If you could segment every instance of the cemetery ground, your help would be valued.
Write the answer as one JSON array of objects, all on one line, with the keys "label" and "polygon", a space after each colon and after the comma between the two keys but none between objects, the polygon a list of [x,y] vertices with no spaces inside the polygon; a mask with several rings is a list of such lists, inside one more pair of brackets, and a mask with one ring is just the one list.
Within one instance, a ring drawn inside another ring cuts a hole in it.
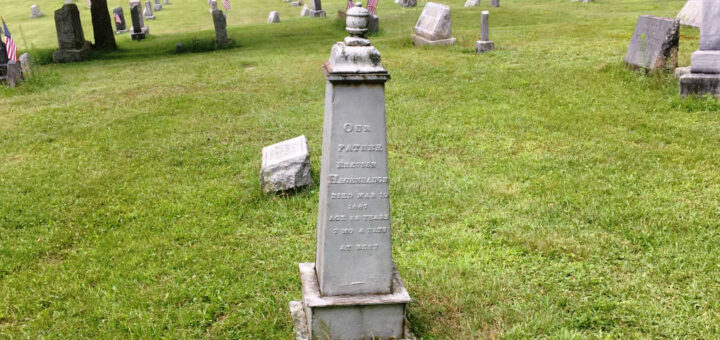
[{"label": "cemetery ground", "polygon": [[[394,257],[413,300],[407,312],[413,333],[424,338],[720,338],[720,101],[706,98],[679,98],[677,80],[670,75],[647,75],[627,69],[621,62],[639,14],[675,17],[685,1],[601,0],[588,4],[559,0],[501,0],[501,8],[463,7],[464,0],[450,0],[456,46],[441,48],[412,47],[409,36],[425,2],[407,10],[389,1],[379,2],[381,32],[371,37],[392,77],[386,92]],[[320,68],[334,43],[347,35],[333,17],[344,1],[325,1],[326,19],[300,18],[300,9],[278,0],[232,1],[227,33],[237,46],[212,52],[212,20],[205,1],[173,0],[149,24],[151,36],[137,43],[126,34],[116,36],[120,51],[95,55],[92,61],[73,64],[46,64],[56,44],[52,13],[61,2],[39,0],[46,17],[28,20],[30,1],[21,6],[0,0],[0,6],[21,51],[36,56],[35,77],[13,89],[0,89],[0,338],[195,338],[290,339],[294,336],[287,303],[301,296],[297,262],[313,262],[325,83]],[[261,147],[302,134],[307,135],[316,185],[289,195],[264,195],[258,179]],[[490,9],[490,36],[497,50],[476,56],[481,9]],[[680,66],[686,66],[697,47],[698,31],[681,29]],[[92,39],[89,11],[79,2],[87,40]],[[278,10],[281,23],[266,25],[267,12]],[[109,9],[122,4],[129,22],[126,1],[111,1]],[[174,53],[179,41],[191,52]]]}]

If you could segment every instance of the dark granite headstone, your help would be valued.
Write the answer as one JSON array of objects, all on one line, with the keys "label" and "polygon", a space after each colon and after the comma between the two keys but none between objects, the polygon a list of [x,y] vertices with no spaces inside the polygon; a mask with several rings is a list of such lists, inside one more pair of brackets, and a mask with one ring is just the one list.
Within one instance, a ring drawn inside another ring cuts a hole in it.
[{"label": "dark granite headstone", "polygon": [[213,10],[212,14],[216,36],[216,40],[217,44],[222,45],[229,43],[230,41],[228,38],[226,28],[226,18],[224,14],[221,10]]},{"label": "dark granite headstone", "polygon": [[91,19],[93,28],[94,44],[96,49],[113,50],[117,49],[116,43],[113,30],[110,16],[107,4],[107,0],[92,0],[91,13]]},{"label": "dark granite headstone", "polygon": [[116,28],[116,33],[123,32],[127,31],[127,28],[123,10],[122,7],[118,7],[113,10],[113,14]]},{"label": "dark granite headstone", "polygon": [[9,60],[7,56],[7,51],[6,46],[4,42],[0,41],[0,64],[7,64]]},{"label": "dark granite headstone", "polygon": [[75,4],[66,4],[55,12],[55,20],[59,49],[53,53],[53,60],[56,62],[70,62],[81,61],[89,59],[89,54],[92,47],[91,43],[85,40],[78,9]]},{"label": "dark granite headstone", "polygon": [[139,2],[132,2],[130,9],[132,24],[133,24],[132,29],[130,33],[132,40],[140,40],[144,39],[147,33],[147,29],[144,24],[143,17],[141,11],[141,6]]},{"label": "dark granite headstone", "polygon": [[624,60],[629,65],[636,68],[642,68],[651,71],[659,69],[666,69],[673,70],[677,65],[677,57],[679,41],[679,21],[676,19],[658,17],[646,15],[642,15],[638,19],[635,29]]}]

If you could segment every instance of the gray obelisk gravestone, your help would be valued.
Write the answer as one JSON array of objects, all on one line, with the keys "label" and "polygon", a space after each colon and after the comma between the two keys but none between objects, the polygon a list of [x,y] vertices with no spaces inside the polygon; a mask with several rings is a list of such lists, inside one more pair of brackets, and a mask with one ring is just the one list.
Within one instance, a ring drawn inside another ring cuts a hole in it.
[{"label": "gray obelisk gravestone", "polygon": [[78,8],[75,4],[65,4],[59,9],[55,11],[55,20],[59,49],[53,53],[53,62],[70,62],[83,61],[89,59],[89,54],[92,48],[92,44],[85,40]]},{"label": "gray obelisk gravestone", "polygon": [[709,1],[707,0],[703,2],[703,15],[701,27],[699,49],[692,54],[691,59],[690,73],[684,75],[680,77],[680,91],[681,95],[695,94],[711,94],[716,97],[720,97],[720,1]]},{"label": "gray obelisk gravestone", "polygon": [[321,0],[311,0],[311,7],[312,7],[309,11],[309,16],[312,17],[326,17],[326,13],[322,8]]},{"label": "gray obelisk gravestone", "polygon": [[224,13],[220,10],[216,10],[212,12],[213,21],[216,34],[216,43],[219,45],[225,45],[231,42],[227,35],[226,24],[226,18]]},{"label": "gray obelisk gravestone", "polygon": [[131,38],[132,40],[136,40],[138,41],[144,39],[149,32],[148,27],[144,25],[143,16],[141,12],[141,6],[139,2],[130,2],[130,10],[132,23],[133,25],[130,32]]},{"label": "gray obelisk gravestone", "polygon": [[143,13],[144,19],[153,20],[155,19],[155,17],[152,10],[152,5],[150,1],[146,1],[145,4],[144,12]]},{"label": "gray obelisk gravestone", "polygon": [[118,34],[123,33],[128,31],[122,7],[118,7],[114,9],[113,10],[113,14],[116,30],[116,34]]},{"label": "gray obelisk gravestone", "polygon": [[401,339],[407,336],[404,322],[406,305],[410,299],[392,259],[389,189],[385,106],[385,82],[391,77],[381,63],[379,51],[365,38],[369,13],[359,2],[347,12],[346,29],[350,36],[333,46],[329,59],[322,68],[326,78],[326,95],[320,179],[316,263],[300,263],[303,300],[291,302],[290,307],[296,329],[297,338],[362,339]]},{"label": "gray obelisk gravestone", "polygon": [[489,11],[481,11],[481,40],[476,42],[476,53],[482,53],[494,50],[494,42],[489,40]]}]

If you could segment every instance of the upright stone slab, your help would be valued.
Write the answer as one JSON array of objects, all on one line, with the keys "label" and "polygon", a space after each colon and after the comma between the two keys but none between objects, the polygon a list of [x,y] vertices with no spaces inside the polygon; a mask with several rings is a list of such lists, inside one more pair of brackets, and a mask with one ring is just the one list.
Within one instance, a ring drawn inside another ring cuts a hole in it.
[{"label": "upright stone slab", "polygon": [[36,4],[31,6],[31,13],[30,18],[32,19],[44,16],[44,14],[40,9],[40,7]]},{"label": "upright stone slab", "polygon": [[7,64],[6,77],[6,81],[8,86],[12,88],[18,85],[22,80],[22,74],[21,67],[20,63],[16,62],[17,61],[10,60]]},{"label": "upright stone slab", "polygon": [[263,190],[268,193],[285,191],[300,188],[312,184],[309,149],[305,135],[303,135],[262,148],[262,165],[260,175],[260,179]]},{"label": "upright stone slab", "polygon": [[451,45],[456,43],[456,39],[452,37],[452,30],[450,8],[446,5],[430,2],[428,2],[424,8],[420,17],[415,26],[414,33],[411,37],[415,45]]},{"label": "upright stone slab", "polygon": [[326,78],[326,93],[319,201],[316,263],[300,263],[303,298],[302,302],[291,302],[290,307],[298,337],[329,339],[401,339],[406,337],[404,320],[406,304],[411,300],[392,261],[384,84],[390,77],[380,61],[380,54],[365,37],[369,13],[358,3],[347,12],[346,29],[350,35],[333,46],[329,59],[322,68]]},{"label": "upright stone slab", "polygon": [[702,24],[702,17],[703,13],[702,8],[702,0],[688,0],[677,16],[680,21],[680,25],[688,26],[696,28],[700,28]]},{"label": "upright stone slab", "polygon": [[161,5],[160,0],[154,0],[154,4],[153,8],[155,12],[163,10],[162,9],[162,3]]},{"label": "upright stone slab", "polygon": [[232,41],[227,37],[226,22],[226,17],[224,13],[220,10],[215,10],[212,14],[213,20],[216,36],[216,44],[221,45],[229,44]]},{"label": "upright stone slab", "polygon": [[134,2],[130,2],[130,8],[131,18],[133,25],[131,28],[130,33],[131,39],[138,41],[144,39],[149,32],[149,28],[144,24],[143,16],[141,12],[141,5],[139,1]]},{"label": "upright stone slab", "polygon": [[480,5],[480,0],[466,0],[464,7],[475,7]]},{"label": "upright stone slab", "polygon": [[703,15],[700,38],[699,50],[692,54],[691,59],[690,73],[684,75],[680,77],[680,91],[681,95],[695,94],[710,94],[720,98],[720,1],[703,1]]},{"label": "upright stone slab", "polygon": [[305,17],[310,15],[309,13],[309,9],[307,5],[305,3],[302,8],[300,14],[301,17]]},{"label": "upright stone slab", "polygon": [[55,20],[59,49],[53,53],[53,61],[58,62],[70,62],[83,61],[89,59],[89,55],[92,48],[92,44],[85,40],[78,9],[75,4],[65,4],[59,9],[55,11]]},{"label": "upright stone slab", "polygon": [[481,16],[481,40],[476,42],[476,53],[482,53],[494,50],[494,42],[489,40],[489,11],[482,11]]},{"label": "upright stone slab", "polygon": [[91,20],[93,27],[94,43],[95,49],[108,50],[113,50],[117,49],[113,28],[107,5],[107,0],[92,0],[91,13]]},{"label": "upright stone slab", "polygon": [[170,4],[169,0],[164,0],[164,3],[162,4],[166,5],[170,5]]},{"label": "upright stone slab", "polygon": [[274,11],[272,11],[271,13],[270,11],[267,21],[267,23],[279,23],[280,21],[278,12]]},{"label": "upright stone slab", "polygon": [[677,65],[677,58],[679,39],[679,21],[675,19],[658,17],[645,15],[639,17],[624,60],[630,66],[636,68],[642,68],[649,71],[660,70],[673,70]]},{"label": "upright stone slab", "polygon": [[122,7],[118,7],[114,9],[113,10],[113,14],[116,30],[116,34],[118,34],[123,33],[128,31]]},{"label": "upright stone slab", "polygon": [[31,55],[27,53],[23,53],[18,59],[19,62],[22,69],[23,78],[26,79],[30,79],[32,75],[32,74],[31,70],[33,61],[32,62],[32,57]]},{"label": "upright stone slab", "polygon": [[500,7],[500,3],[498,2],[501,0],[490,0],[490,6],[493,7]]},{"label": "upright stone slab", "polygon": [[321,17],[326,17],[326,13],[325,12],[322,8],[321,0],[311,0],[311,7],[312,7],[309,11],[309,16],[314,18]]},{"label": "upright stone slab", "polygon": [[368,19],[368,33],[377,33],[379,30],[379,18],[376,14],[372,13],[371,13]]},{"label": "upright stone slab", "polygon": [[143,13],[144,20],[145,19],[149,20],[153,20],[156,18],[155,17],[152,10],[152,5],[150,1],[146,1],[145,3],[145,7]]}]

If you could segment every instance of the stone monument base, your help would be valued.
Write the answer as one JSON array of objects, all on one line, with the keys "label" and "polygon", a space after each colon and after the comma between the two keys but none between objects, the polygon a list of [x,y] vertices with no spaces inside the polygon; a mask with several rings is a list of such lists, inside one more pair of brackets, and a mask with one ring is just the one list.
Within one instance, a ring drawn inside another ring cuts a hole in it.
[{"label": "stone monument base", "polygon": [[456,43],[456,40],[453,36],[453,38],[438,40],[430,40],[423,37],[415,34],[411,34],[411,38],[414,45],[419,46],[425,45],[434,46],[441,46],[452,45]]},{"label": "stone monument base", "polygon": [[675,78],[679,79],[680,78],[686,74],[692,73],[691,72],[689,65],[688,67],[679,67],[674,70],[674,74]]},{"label": "stone monument base", "polygon": [[697,51],[691,54],[691,71],[694,73],[711,73],[713,74],[720,73],[720,51]]},{"label": "stone monument base", "polygon": [[82,48],[78,49],[59,49],[53,53],[53,61],[57,63],[76,62],[85,61],[89,59],[92,48],[92,43],[86,41]]},{"label": "stone monument base", "polygon": [[129,32],[129,30],[127,29],[123,30],[117,30],[116,29],[115,34],[120,34]]},{"label": "stone monument base", "polygon": [[140,33],[135,33],[133,28],[131,26],[130,31],[130,35],[132,40],[138,40],[138,41],[143,39],[146,38],[146,35],[149,34],[149,29],[147,26],[143,26]]},{"label": "stone monument base", "polygon": [[144,19],[147,20],[155,20],[156,17],[153,15],[151,16],[145,16]]},{"label": "stone monument base", "polygon": [[690,73],[681,76],[679,80],[680,86],[680,92],[681,96],[694,95],[701,95],[710,94],[715,97],[720,97],[720,74]]},{"label": "stone monument base", "polygon": [[326,17],[326,12],[323,10],[311,10],[313,9],[309,10],[309,16],[312,17],[322,17],[322,18]]},{"label": "stone monument base", "polygon": [[476,41],[476,52],[479,53],[483,53],[489,51],[493,51],[494,49],[494,42],[492,41]]},{"label": "stone monument base", "polygon": [[302,284],[303,301],[290,301],[290,309],[295,329],[296,340],[305,340],[317,338],[340,339],[414,339],[407,326],[405,315],[406,304],[411,301],[410,297],[403,284],[397,269],[394,270],[393,285],[393,291],[389,294],[331,296],[325,297],[321,296],[314,263],[300,263],[299,267]]}]

